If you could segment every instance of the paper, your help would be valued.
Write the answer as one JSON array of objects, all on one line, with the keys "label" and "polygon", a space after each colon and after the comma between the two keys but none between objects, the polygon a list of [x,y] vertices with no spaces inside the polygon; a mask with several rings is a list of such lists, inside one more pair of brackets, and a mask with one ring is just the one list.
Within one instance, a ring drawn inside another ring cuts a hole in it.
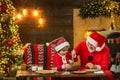
[{"label": "paper", "polygon": [[96,71],[94,72],[95,74],[104,73],[104,71],[100,70],[101,71]]},{"label": "paper", "polygon": [[37,73],[46,74],[53,74],[57,72],[58,71],[52,70],[40,70],[36,71]]}]

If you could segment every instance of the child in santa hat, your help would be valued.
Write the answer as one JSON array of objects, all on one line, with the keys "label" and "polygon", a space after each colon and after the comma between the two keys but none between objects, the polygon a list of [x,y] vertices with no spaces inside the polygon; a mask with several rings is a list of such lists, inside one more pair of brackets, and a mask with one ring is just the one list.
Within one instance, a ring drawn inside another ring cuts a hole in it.
[{"label": "child in santa hat", "polygon": [[[76,62],[78,60],[77,57],[72,57],[71,53],[68,52],[68,51],[70,47],[70,45],[68,41],[66,41],[64,37],[61,37],[53,41],[55,43],[51,43],[54,44],[54,48],[56,51],[56,52],[53,57],[53,61],[55,68],[56,66],[58,71],[72,70],[73,66],[74,66],[74,62]],[[68,80],[68,78],[52,78],[52,80]]]},{"label": "child in santa hat", "polygon": [[[112,80],[113,76],[112,78],[112,74],[109,70],[110,60],[110,53],[109,48],[105,45],[106,39],[107,38],[97,32],[94,32],[88,36],[86,40],[87,41],[83,41],[78,44],[74,49],[72,52],[72,55],[80,55],[81,64],[80,69],[81,70],[90,69],[103,70],[106,75],[107,73],[108,79],[108,80]],[[92,80],[89,78],[85,78],[87,79],[83,78],[82,79],[80,78],[77,80],[81,79],[79,80]]]}]

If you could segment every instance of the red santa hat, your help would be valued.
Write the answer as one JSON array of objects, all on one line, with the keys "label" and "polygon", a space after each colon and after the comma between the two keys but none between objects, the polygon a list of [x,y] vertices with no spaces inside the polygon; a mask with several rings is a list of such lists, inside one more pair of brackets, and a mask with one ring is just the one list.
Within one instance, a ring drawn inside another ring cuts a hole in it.
[{"label": "red santa hat", "polygon": [[96,51],[100,51],[104,48],[106,40],[106,39],[107,38],[102,35],[96,32],[94,32],[87,37],[87,41],[96,47]]},{"label": "red santa hat", "polygon": [[70,46],[69,41],[68,43],[64,37],[60,37],[56,39],[51,42],[50,41],[50,45],[54,45],[52,46],[54,47],[56,51],[58,51],[65,47],[66,46]]}]

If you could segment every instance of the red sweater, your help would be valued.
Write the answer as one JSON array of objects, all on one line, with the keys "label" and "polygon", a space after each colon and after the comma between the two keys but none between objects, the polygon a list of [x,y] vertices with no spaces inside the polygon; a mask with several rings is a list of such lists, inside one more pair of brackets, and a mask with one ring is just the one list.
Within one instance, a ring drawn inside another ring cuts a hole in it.
[{"label": "red sweater", "polygon": [[[61,57],[59,53],[55,53],[53,57],[54,66],[57,67],[57,70],[63,70],[62,67],[63,63],[62,56]],[[66,58],[66,62],[69,63],[69,60],[73,58],[72,57],[71,53],[66,53],[65,58]],[[75,62],[79,59],[76,58],[78,57],[74,58],[74,62]]]},{"label": "red sweater", "polygon": [[93,64],[100,65],[102,70],[108,70],[109,68],[110,61],[110,57],[109,48],[106,46],[104,47],[102,51],[98,52],[94,52],[90,53],[88,50],[87,45],[86,47],[86,42],[85,41],[80,43],[75,47],[76,53],[78,55],[80,55],[81,63],[80,69],[85,69],[86,67],[85,68],[86,63],[90,62],[89,61],[88,58],[89,56],[93,56],[93,60],[91,61]]}]

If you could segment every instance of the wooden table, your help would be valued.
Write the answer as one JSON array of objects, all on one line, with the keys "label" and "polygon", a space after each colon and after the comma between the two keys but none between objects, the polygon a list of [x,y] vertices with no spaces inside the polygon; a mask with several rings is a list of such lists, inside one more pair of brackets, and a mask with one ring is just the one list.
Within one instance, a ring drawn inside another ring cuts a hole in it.
[{"label": "wooden table", "polygon": [[[69,78],[78,77],[94,77],[95,80],[99,80],[98,79],[98,78],[101,79],[102,77],[102,80],[107,80],[107,75],[103,73],[96,73],[98,74],[92,73],[78,74],[72,74],[74,73],[67,74],[63,74],[63,72],[59,72],[52,74],[40,74],[35,72],[29,71],[18,71],[16,75],[17,80],[19,80],[19,78],[26,77],[62,77],[60,78],[69,77],[67,78],[71,77]],[[96,78],[97,79],[95,79],[95,78]]]}]

